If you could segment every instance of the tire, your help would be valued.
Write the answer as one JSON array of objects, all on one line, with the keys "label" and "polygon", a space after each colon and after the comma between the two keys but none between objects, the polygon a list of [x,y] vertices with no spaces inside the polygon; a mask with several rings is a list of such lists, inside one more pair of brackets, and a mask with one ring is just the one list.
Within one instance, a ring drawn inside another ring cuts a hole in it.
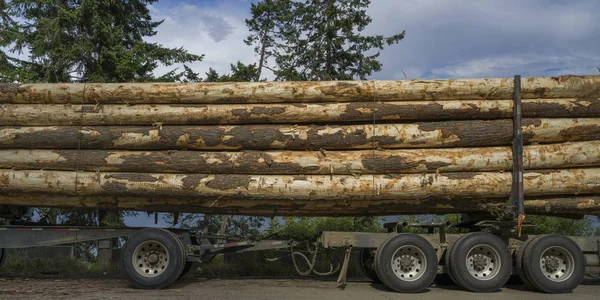
[{"label": "tire", "polygon": [[387,239],[377,248],[375,252],[375,256],[373,266],[376,272],[377,277],[381,282],[379,271],[378,263],[381,252],[381,251],[390,240],[391,240],[398,235],[394,235],[392,236],[391,236]]},{"label": "tire", "polygon": [[519,277],[523,282],[526,285],[533,287],[533,286],[530,281],[525,274],[524,275],[522,264],[523,266],[523,258],[525,250],[531,243],[534,240],[542,236],[536,236],[536,237],[528,239],[524,241],[520,248],[517,251],[515,255],[515,264],[517,273]]},{"label": "tire", "polygon": [[6,249],[2,248],[0,248],[0,269],[3,266],[6,260],[7,256],[8,253],[7,253]]},{"label": "tire", "polygon": [[437,270],[438,262],[435,250],[431,244],[424,238],[414,234],[399,234],[389,239],[380,247],[376,256],[376,264],[378,277],[387,287],[395,291],[403,293],[416,293],[421,292],[431,285],[437,274]]},{"label": "tire", "polygon": [[375,256],[372,249],[368,248],[364,248],[360,250],[359,259],[359,264],[363,273],[367,278],[373,282],[377,283],[381,283],[381,282],[374,267],[374,262]]},{"label": "tire", "polygon": [[172,284],[181,274],[185,265],[185,257],[181,241],[172,233],[163,229],[147,228],[139,231],[129,238],[124,247],[121,259],[121,267],[133,287],[141,289],[159,289],[164,288]]},{"label": "tire", "polygon": [[456,241],[449,246],[446,251],[445,262],[444,266],[448,276],[453,283],[457,285],[457,286],[462,287],[456,280],[454,276],[450,267],[450,262],[452,255],[453,249],[455,249],[454,245],[458,244],[466,235],[462,235],[464,236],[459,237]]},{"label": "tire", "polygon": [[532,241],[524,251],[522,264],[523,272],[534,287],[542,292],[555,294],[560,293],[566,293],[570,292],[580,284],[585,274],[586,261],[582,251],[576,243],[567,237],[553,234],[549,234],[537,238]]},{"label": "tire", "polygon": [[181,278],[187,275],[190,271],[193,265],[193,262],[189,261],[185,263],[184,267],[180,276],[178,277]]},{"label": "tire", "polygon": [[181,250],[181,254],[183,258],[184,262],[184,263],[181,269],[180,274],[178,278],[180,278],[183,274],[185,270],[187,262],[187,256],[184,245],[180,238],[174,233],[166,229],[161,228],[158,230],[161,230],[171,235],[177,241],[180,246]]},{"label": "tire", "polygon": [[493,292],[502,288],[507,282],[512,272],[512,259],[507,245],[499,238],[492,234],[484,232],[471,233],[466,235],[455,244],[450,254],[450,269],[453,275],[455,282],[465,289],[474,292]]}]

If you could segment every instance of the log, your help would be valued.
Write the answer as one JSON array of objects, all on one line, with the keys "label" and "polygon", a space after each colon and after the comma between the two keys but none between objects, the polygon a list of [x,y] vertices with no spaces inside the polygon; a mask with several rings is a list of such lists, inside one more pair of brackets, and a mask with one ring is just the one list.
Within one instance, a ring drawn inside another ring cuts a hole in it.
[{"label": "log", "polygon": [[[213,205],[214,201],[199,200],[191,204],[185,199],[134,197],[90,197],[37,194],[26,194],[24,195],[0,195],[0,202],[18,205],[28,205],[28,203],[43,203],[42,207],[59,207],[72,208],[76,202],[76,207],[85,208],[96,208],[106,210],[135,210],[153,212],[187,212],[218,214],[273,216],[379,216],[405,214],[421,214],[425,211],[434,214],[441,214],[482,212],[481,206],[488,204],[498,204],[505,203],[506,199],[500,198],[476,200],[440,204],[434,200],[425,200],[417,202],[409,200],[399,200],[390,205],[383,200],[367,204],[355,201],[324,202],[318,203],[318,210],[315,202],[280,200],[278,206],[266,200],[257,200],[250,203],[237,200],[226,201],[226,205]],[[577,196],[579,197],[525,199],[525,213],[539,215],[568,215],[572,216],[591,215],[600,215],[600,196]]]},{"label": "log", "polygon": [[[58,170],[70,170],[112,172],[167,173],[250,174],[273,174],[293,175],[297,174],[328,175],[348,175],[402,173],[508,171],[512,169],[512,156],[511,147],[501,147],[398,150],[318,151],[258,151],[224,152],[166,151],[119,151],[97,150],[30,150],[20,149],[0,150],[0,169]],[[600,166],[600,141],[524,146],[524,169],[555,169]]]},{"label": "log", "polygon": [[[57,84],[0,84],[0,103],[69,103],[76,104],[93,103],[123,103],[127,104],[160,103],[194,104],[209,103],[270,103],[293,102],[332,102],[355,101],[447,100],[460,99],[466,100],[503,99],[512,99],[513,91],[513,78],[497,78],[491,79],[410,80],[392,81],[334,81],[312,82],[265,82],[243,83],[101,83]],[[600,98],[600,76],[561,76],[551,77],[527,78],[522,81],[522,98]]]},{"label": "log", "polygon": [[[67,104],[0,104],[0,125],[23,126],[78,125],[92,126],[103,125],[147,125],[151,124],[174,125],[256,124],[273,123],[336,123],[386,121],[458,120],[512,118],[512,100],[450,100],[446,101],[366,102],[320,103],[264,104],[170,105],[136,105],[132,106],[107,104],[91,105]],[[586,99],[525,99],[522,103],[523,117],[550,118],[571,118],[596,117],[600,115],[600,99],[596,98]]]},{"label": "log", "polygon": [[[315,201],[335,201],[410,200],[437,199],[440,205],[448,201],[461,201],[472,198],[491,198],[508,197],[511,186],[511,174],[507,172],[470,172],[431,174],[401,174],[348,176],[343,175],[266,175],[178,174],[93,172],[13,170],[0,169],[0,193],[40,193],[87,196],[107,196],[188,197],[192,203],[198,199],[226,200],[235,199],[251,202],[257,199],[276,201],[280,199]],[[529,196],[582,195],[600,193],[600,168],[580,168],[527,171],[524,174],[524,191]],[[31,207],[41,204],[31,203]]]},{"label": "log", "polygon": [[[276,125],[204,126],[164,126],[160,128],[127,126],[108,127],[104,126],[90,127],[66,126],[32,127],[0,127],[0,149],[18,148],[41,149],[111,149],[134,150],[163,150],[184,149],[207,150],[265,150],[274,149],[297,150],[318,149],[333,150],[339,149],[410,148],[464,147],[477,147],[511,145],[512,141],[512,120],[492,120],[488,121],[475,120],[465,121],[426,122],[406,124],[350,125],[336,126],[314,125],[298,126]],[[539,143],[556,143],[570,141],[600,140],[600,119],[587,118],[583,119],[523,119],[524,144]]]},{"label": "log", "polygon": [[[238,200],[216,200],[175,198],[129,197],[105,196],[77,196],[33,193],[21,194],[8,194],[0,194],[0,203],[11,205],[28,206],[34,203],[39,207],[54,207],[88,209],[117,210],[132,210],[152,212],[176,212],[222,214],[274,216],[377,216],[405,214],[421,214],[425,211],[434,214],[481,212],[484,205],[506,203],[506,198],[476,199],[441,203],[435,200],[426,200],[416,201],[412,200],[376,201],[367,202],[361,201],[301,201],[281,199],[276,201],[268,200],[256,200],[252,201]],[[552,215],[600,215],[600,196],[589,196],[534,198],[525,200],[525,212],[529,214]]]}]

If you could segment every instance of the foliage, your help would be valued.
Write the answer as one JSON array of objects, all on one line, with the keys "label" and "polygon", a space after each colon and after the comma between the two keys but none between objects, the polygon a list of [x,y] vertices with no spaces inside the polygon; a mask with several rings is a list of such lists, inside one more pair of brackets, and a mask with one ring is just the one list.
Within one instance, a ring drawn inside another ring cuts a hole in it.
[{"label": "foliage", "polygon": [[219,75],[214,69],[210,68],[208,73],[206,73],[207,77],[202,81],[207,82],[248,82],[257,81],[260,76],[259,70],[256,66],[256,64],[250,64],[246,65],[238,61],[237,64],[230,64],[232,74],[227,74]]},{"label": "foliage", "polygon": [[[209,234],[215,234],[220,233],[223,219],[223,215],[218,215],[191,213],[178,215],[170,213],[165,215],[164,221],[178,227],[206,233]],[[243,216],[233,215],[231,216],[227,216],[227,222],[223,229],[224,229],[223,235],[232,236],[251,237],[258,237],[261,233],[261,229],[266,219],[265,217],[253,216]]]},{"label": "foliage", "polygon": [[382,226],[383,219],[378,217],[290,217],[286,217],[281,219],[277,218],[272,219],[268,227],[265,232],[264,236],[275,236],[282,239],[292,239],[299,242],[314,242],[322,231],[339,231],[362,232],[379,232],[383,231]]},{"label": "foliage", "polygon": [[552,233],[564,235],[579,236],[587,236],[600,233],[597,224],[595,227],[593,217],[588,217],[581,219],[573,219],[549,216],[527,215],[525,221],[531,222],[535,224],[535,227],[530,228],[526,227],[523,228],[523,233],[530,234],[545,234]]},{"label": "foliage", "polygon": [[0,38],[0,46],[9,47],[12,54],[27,54],[29,59],[21,60],[4,53],[0,57],[0,73],[8,72],[0,80],[7,81],[34,82],[119,82],[146,81],[153,78],[152,72],[157,68],[159,63],[169,66],[175,63],[188,63],[202,60],[203,56],[189,53],[182,48],[166,48],[159,44],[146,42],[144,38],[154,36],[157,28],[163,21],[152,21],[147,5],[158,0],[134,0],[128,1],[94,0],[61,1],[45,0],[36,1],[24,0],[13,0],[9,2],[2,1],[3,12],[0,18],[3,32]]},{"label": "foliage", "polygon": [[[372,21],[366,12],[371,0],[329,0],[285,1],[264,0],[252,5],[251,10],[252,17],[245,21],[251,33],[245,41],[249,45],[255,45],[255,51],[259,58],[259,70],[263,66],[273,72],[278,80],[340,80],[365,79],[373,73],[381,70],[382,64],[377,59],[385,45],[394,45],[404,38],[404,32],[387,37],[380,35],[369,36],[361,34]],[[270,59],[274,65],[270,68],[266,63]]]}]

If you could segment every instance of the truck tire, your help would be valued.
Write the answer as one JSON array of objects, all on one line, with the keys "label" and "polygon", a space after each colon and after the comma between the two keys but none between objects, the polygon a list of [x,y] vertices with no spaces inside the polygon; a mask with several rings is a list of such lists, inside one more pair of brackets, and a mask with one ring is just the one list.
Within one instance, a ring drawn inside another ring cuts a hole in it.
[{"label": "truck tire", "polygon": [[546,293],[566,293],[570,292],[580,284],[585,274],[585,258],[579,246],[572,240],[566,237],[554,234],[541,236],[533,240],[524,251],[522,264],[523,272],[534,287],[539,290]]},{"label": "truck tire", "polygon": [[517,273],[519,277],[524,284],[533,287],[533,286],[530,281],[524,273],[523,270],[523,258],[525,250],[531,243],[534,240],[542,236],[535,236],[537,237],[527,239],[521,246],[517,251],[515,255],[515,265]]},{"label": "truck tire", "polygon": [[181,254],[183,258],[184,262],[184,264],[181,269],[179,279],[186,271],[186,267],[188,263],[189,263],[191,268],[191,266],[192,262],[187,262],[187,256],[184,245],[180,238],[174,233],[173,232],[166,229],[161,228],[158,230],[161,230],[169,234],[175,239],[176,239],[181,249]]},{"label": "truck tire", "polygon": [[361,270],[366,277],[373,282],[377,283],[381,283],[381,282],[374,267],[374,261],[375,257],[374,253],[374,249],[367,248],[363,248],[360,252],[359,258],[359,262]]},{"label": "truck tire", "polygon": [[499,238],[492,234],[484,232],[474,232],[466,235],[455,243],[450,254],[450,268],[454,278],[455,282],[467,290],[475,292],[491,292],[496,291],[503,287],[509,279],[512,272],[512,259],[507,245]]},{"label": "truck tire", "polygon": [[464,236],[459,237],[454,243],[450,244],[446,251],[445,262],[444,267],[445,265],[445,271],[447,272],[448,276],[451,280],[455,284],[460,287],[462,287],[459,282],[457,282],[453,274],[452,275],[452,270],[450,267],[450,262],[452,255],[454,249],[455,249],[454,245],[458,244],[466,235],[462,235]]},{"label": "truck tire", "polygon": [[121,267],[129,279],[132,286],[136,288],[145,289],[159,289],[167,287],[175,281],[182,272],[186,262],[184,252],[181,241],[172,233],[163,229],[147,228],[139,231],[129,238],[124,247],[121,259]]},{"label": "truck tire", "polygon": [[436,276],[438,262],[435,250],[431,244],[424,238],[414,234],[399,234],[389,239],[379,248],[378,252],[376,265],[379,278],[387,287],[395,291],[403,293],[416,293],[421,292],[431,285]]},{"label": "truck tire", "polygon": [[189,273],[192,268],[193,264],[193,262],[189,261],[190,262],[186,262],[182,271],[181,275],[178,277],[181,278],[185,276]]},{"label": "truck tire", "polygon": [[5,262],[7,257],[7,253],[6,249],[2,248],[0,248],[0,269],[4,264]]}]

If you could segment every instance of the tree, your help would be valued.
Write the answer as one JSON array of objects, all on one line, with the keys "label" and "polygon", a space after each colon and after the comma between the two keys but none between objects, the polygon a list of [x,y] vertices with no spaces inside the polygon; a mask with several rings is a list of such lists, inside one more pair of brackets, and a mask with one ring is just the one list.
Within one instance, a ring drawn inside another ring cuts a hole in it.
[{"label": "tree", "polygon": [[260,81],[256,79],[260,77],[260,71],[255,64],[250,64],[246,65],[238,61],[235,65],[233,64],[230,65],[232,73],[228,74],[219,75],[213,68],[209,68],[209,72],[205,73],[208,77],[201,81],[208,82],[245,82]]},{"label": "tree", "polygon": [[[168,48],[156,43],[149,43],[143,39],[157,34],[156,28],[163,22],[152,20],[147,5],[157,2],[157,0],[139,0],[123,1],[101,0],[67,0],[63,1],[43,0],[36,1],[22,0],[0,1],[0,47],[9,48],[7,53],[0,51],[0,82],[120,82],[143,81],[199,81],[198,77],[185,63],[201,61],[204,56],[189,53],[182,48]],[[38,215],[49,222],[56,222],[73,225],[124,226],[123,218],[133,213],[127,212],[111,212],[91,210],[81,210],[73,211],[38,209]],[[153,73],[159,64],[170,65],[175,63],[184,63],[184,70],[180,72],[176,69],[156,78]]]},{"label": "tree", "polygon": [[[404,38],[404,32],[387,37],[380,35],[369,36],[361,34],[372,21],[365,11],[370,4],[370,0],[329,0],[285,1],[263,0],[251,7],[252,17],[245,21],[251,33],[245,41],[250,45],[255,45],[255,51],[259,57],[259,70],[263,66],[271,70],[276,76],[277,80],[341,80],[364,79],[382,69],[382,63],[377,60],[385,45],[391,45],[397,43]],[[265,64],[270,59],[275,63],[271,68]]]},{"label": "tree", "polygon": [[28,54],[28,60],[19,59],[4,53],[0,57],[1,70],[9,71],[19,69],[18,74],[12,74],[1,79],[5,81],[14,80],[24,82],[70,82],[74,81],[91,82],[118,82],[147,81],[154,78],[152,73],[160,63],[168,66],[177,63],[188,63],[202,60],[203,56],[189,53],[182,48],[166,48],[159,44],[147,42],[144,38],[154,36],[157,28],[163,21],[152,21],[147,5],[158,0],[149,0],[113,1],[109,0],[70,0],[64,1],[42,0],[38,1],[20,0],[13,0],[7,3],[3,0],[0,5],[4,8],[0,20],[2,27],[0,46],[9,47],[11,54]]},{"label": "tree", "polygon": [[597,225],[595,226],[591,217],[587,217],[580,219],[572,219],[550,216],[528,215],[525,220],[534,224],[535,226],[530,228],[526,227],[523,228],[523,232],[527,234],[547,234],[552,233],[570,236],[585,236],[594,235],[597,230]]}]

